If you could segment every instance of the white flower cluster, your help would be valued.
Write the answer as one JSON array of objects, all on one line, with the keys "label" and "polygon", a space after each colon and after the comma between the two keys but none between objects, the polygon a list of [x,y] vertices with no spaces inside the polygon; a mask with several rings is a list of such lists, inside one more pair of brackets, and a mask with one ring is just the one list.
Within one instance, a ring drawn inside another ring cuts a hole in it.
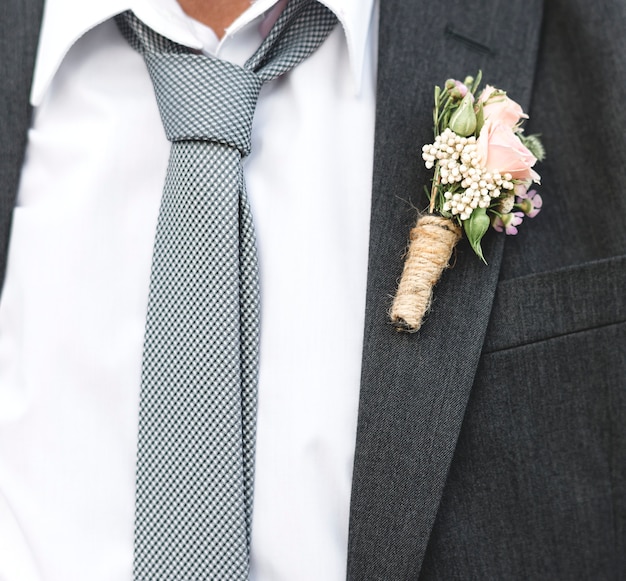
[{"label": "white flower cluster", "polygon": [[[433,168],[435,164],[439,165],[440,184],[452,186],[450,190],[444,193],[445,202],[443,206],[443,211],[459,216],[461,220],[467,220],[475,208],[488,208],[492,200],[499,197],[506,190],[513,190],[514,186],[511,174],[490,173],[485,168],[479,154],[475,136],[461,137],[448,128],[443,133],[436,137],[434,143],[425,145],[422,149],[422,155],[427,169]],[[456,184],[460,184],[463,191],[454,192]]]}]

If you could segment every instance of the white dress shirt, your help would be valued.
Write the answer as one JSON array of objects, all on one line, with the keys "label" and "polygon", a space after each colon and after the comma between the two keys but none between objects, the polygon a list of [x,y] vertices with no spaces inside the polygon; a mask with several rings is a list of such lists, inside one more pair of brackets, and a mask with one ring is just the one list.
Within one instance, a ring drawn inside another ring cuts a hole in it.
[{"label": "white dress shirt", "polygon": [[[276,0],[257,0],[229,29],[220,42],[211,30],[185,16],[174,0],[47,0],[32,94],[35,110],[12,227],[7,277],[0,305],[0,581],[107,581],[132,579],[135,456],[142,347],[153,240],[169,152],[144,60],[123,41],[110,16],[129,8],[154,29],[173,40],[242,65],[260,44],[263,20]],[[262,316],[256,477],[252,545],[252,580],[345,580],[350,493],[358,403],[365,297],[374,124],[376,27],[374,0],[324,0],[341,22],[318,51],[288,75],[263,87],[253,124],[252,153],[245,161],[244,170],[257,232],[261,276]]]}]

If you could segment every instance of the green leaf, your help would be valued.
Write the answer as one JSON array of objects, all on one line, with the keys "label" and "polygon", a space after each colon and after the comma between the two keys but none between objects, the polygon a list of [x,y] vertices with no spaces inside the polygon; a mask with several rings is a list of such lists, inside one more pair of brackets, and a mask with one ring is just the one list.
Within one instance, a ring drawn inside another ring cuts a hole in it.
[{"label": "green leaf", "polygon": [[471,90],[473,94],[475,94],[480,85],[480,84],[482,80],[482,70],[479,70],[474,80],[473,86],[472,86]]},{"label": "green leaf", "polygon": [[435,86],[434,93],[435,100],[434,98],[435,105],[433,111],[434,134],[436,138],[439,134],[438,122],[441,90],[439,86]]},{"label": "green leaf", "polygon": [[449,108],[444,111],[444,112],[441,119],[440,126],[441,132],[446,129],[449,125],[450,117],[451,112]]},{"label": "green leaf", "polygon": [[482,251],[481,244],[481,240],[489,228],[490,221],[485,208],[476,208],[472,213],[468,219],[463,222],[464,229],[472,248],[479,258],[486,264],[487,264]]}]

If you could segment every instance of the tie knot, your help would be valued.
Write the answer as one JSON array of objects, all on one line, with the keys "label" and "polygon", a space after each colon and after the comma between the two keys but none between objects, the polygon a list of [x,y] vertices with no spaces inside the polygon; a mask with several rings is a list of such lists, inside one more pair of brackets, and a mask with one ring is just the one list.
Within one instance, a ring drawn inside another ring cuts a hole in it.
[{"label": "tie knot", "polygon": [[144,57],[154,84],[156,96],[167,138],[171,141],[200,140],[224,144],[239,150],[243,158],[250,152],[251,140],[251,125],[262,80],[254,73],[236,65],[215,58],[192,54],[162,54],[146,53]]}]

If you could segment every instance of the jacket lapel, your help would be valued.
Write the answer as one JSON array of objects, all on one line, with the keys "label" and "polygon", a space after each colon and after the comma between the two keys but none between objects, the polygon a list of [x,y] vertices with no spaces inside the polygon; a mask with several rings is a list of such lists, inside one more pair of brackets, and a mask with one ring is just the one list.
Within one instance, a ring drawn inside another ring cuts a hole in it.
[{"label": "jacket lapel", "polygon": [[377,117],[367,299],[362,378],[351,506],[348,566],[348,579],[378,580],[413,579],[418,576],[443,489],[480,355],[499,272],[505,236],[488,234],[484,247],[489,266],[482,264],[463,241],[457,249],[455,267],[447,271],[436,288],[433,306],[419,334],[399,334],[388,323],[388,310],[400,273],[409,230],[417,216],[410,202],[422,209],[427,204],[422,192],[430,177],[421,160],[421,145],[432,141],[432,109],[434,84],[443,85],[447,77],[462,78],[482,69],[487,82],[504,89],[528,111],[542,11],[542,0],[445,0],[434,3],[381,0],[380,13]]},{"label": "jacket lapel", "polygon": [[0,294],[4,278],[12,213],[20,175],[30,117],[29,96],[43,6],[43,0],[22,0],[14,2],[10,2],[3,12],[3,17],[0,21],[0,98],[1,107],[0,112]]}]

